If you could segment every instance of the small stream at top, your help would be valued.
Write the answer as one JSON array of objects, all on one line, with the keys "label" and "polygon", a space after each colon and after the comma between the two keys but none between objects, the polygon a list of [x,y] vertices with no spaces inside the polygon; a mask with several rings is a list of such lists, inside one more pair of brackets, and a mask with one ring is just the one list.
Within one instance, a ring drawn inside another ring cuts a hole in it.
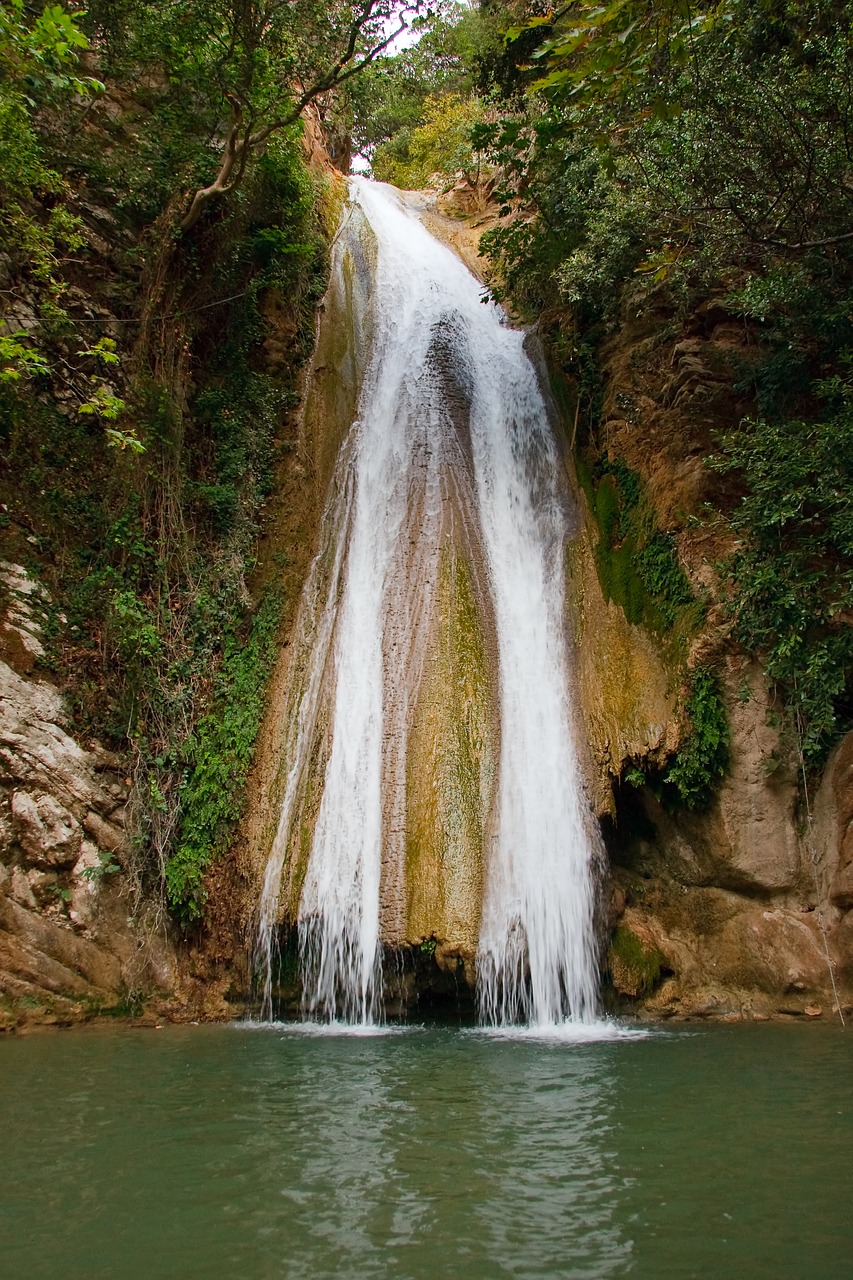
[{"label": "small stream at top", "polygon": [[[483,876],[477,967],[478,1002],[485,1023],[547,1025],[595,1019],[597,976],[591,868],[597,839],[583,795],[573,736],[564,592],[566,500],[558,485],[560,463],[534,368],[524,349],[524,335],[510,327],[498,306],[483,301],[481,286],[455,255],[433,238],[394,190],[354,178],[349,211],[335,245],[333,273],[342,274],[345,255],[363,253],[365,223],[375,242],[372,343],[354,424],[339,453],[323,523],[321,546],[304,591],[289,695],[282,808],[259,907],[257,958],[263,976],[265,1014],[270,1015],[276,930],[296,825],[305,822],[306,791],[321,737],[326,745],[297,915],[305,1008],[310,1016],[369,1024],[382,1013],[382,942],[405,939],[413,720],[436,635],[443,558],[451,546],[472,583],[494,688],[497,758],[494,787],[484,802],[478,829]],[[450,809],[442,831],[453,853],[453,826],[466,818]]]}]

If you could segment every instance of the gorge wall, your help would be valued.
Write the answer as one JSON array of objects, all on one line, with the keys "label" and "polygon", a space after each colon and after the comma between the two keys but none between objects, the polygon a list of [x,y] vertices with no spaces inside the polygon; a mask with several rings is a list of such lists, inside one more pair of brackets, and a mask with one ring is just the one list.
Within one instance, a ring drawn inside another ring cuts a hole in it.
[{"label": "gorge wall", "polygon": [[97,1015],[132,1016],[140,1014],[144,998],[156,992],[162,1001],[175,986],[176,962],[163,925],[151,908],[134,911],[133,894],[122,871],[130,853],[129,780],[124,761],[94,740],[84,746],[74,737],[65,700],[54,683],[33,667],[43,653],[44,612],[49,602],[45,588],[19,564],[2,561],[0,571],[5,610],[0,629],[0,1029],[13,1028],[25,1022],[45,1025],[81,1022]]},{"label": "gorge wall", "polygon": [[[61,261],[49,236],[37,263],[29,250],[46,216],[40,188],[29,193],[0,259],[0,528],[2,659],[0,810],[0,1009],[5,1027],[76,1022],[104,1013],[136,1018],[229,1016],[230,969],[207,958],[218,949],[232,961],[239,950],[239,894],[210,894],[203,964],[197,948],[206,869],[229,842],[262,709],[272,632],[298,597],[314,528],[291,438],[301,367],[313,344],[315,305],[326,281],[327,219],[334,220],[335,196],[315,119],[304,143],[298,131],[248,175],[240,205],[181,238],[169,192],[187,178],[151,162],[145,150],[179,139],[194,147],[209,134],[193,103],[174,106],[172,81],[110,65],[97,98],[40,123],[39,142],[65,176],[49,199],[70,239]],[[265,508],[272,491],[288,509],[265,540]]]},{"label": "gorge wall", "polygon": [[[833,1016],[839,1002],[830,977],[830,963],[844,1010],[849,1009],[853,964],[850,908],[850,735],[840,742],[819,780],[810,777],[808,800],[795,742],[762,669],[737,647],[721,603],[720,566],[734,539],[719,511],[721,479],[704,464],[716,434],[740,420],[748,408],[732,389],[732,356],[749,347],[752,335],[716,301],[703,305],[675,335],[670,313],[628,308],[602,352],[603,410],[595,429],[597,452],[639,476],[658,528],[671,535],[693,591],[705,601],[704,616],[674,655],[672,642],[627,619],[625,609],[603,589],[596,570],[596,550],[603,538],[589,485],[576,484],[585,523],[569,555],[582,706],[612,867],[610,977],[617,995],[650,1016],[762,1017],[774,1014]],[[688,729],[680,706],[690,671],[710,663],[717,676],[730,731],[729,764],[718,788],[701,809],[665,806],[635,767],[657,776]]]}]

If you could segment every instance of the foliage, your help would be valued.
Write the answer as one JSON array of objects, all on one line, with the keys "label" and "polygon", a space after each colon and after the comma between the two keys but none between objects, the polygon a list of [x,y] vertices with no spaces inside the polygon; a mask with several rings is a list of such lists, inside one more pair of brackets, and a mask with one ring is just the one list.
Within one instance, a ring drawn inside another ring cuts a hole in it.
[{"label": "foliage", "polygon": [[415,189],[426,186],[436,175],[451,179],[459,173],[471,184],[475,183],[479,172],[479,162],[471,143],[472,128],[481,120],[482,109],[477,99],[463,98],[456,94],[447,94],[441,97],[429,97],[423,105],[422,121],[416,128],[398,133],[394,139],[377,148],[374,154],[372,168],[376,177],[404,188]]},{"label": "foliage", "polygon": [[107,876],[118,874],[121,870],[120,864],[115,859],[112,853],[103,850],[99,852],[98,862],[85,868],[82,873],[84,878],[91,883],[98,883]]},{"label": "foliage", "polygon": [[732,588],[730,602],[739,641],[758,656],[796,715],[803,753],[808,764],[820,763],[839,732],[850,726],[853,679],[853,387],[838,377],[822,384],[825,417],[819,422],[750,420],[722,441],[723,452],[711,463],[720,471],[737,473],[747,490],[733,515],[733,525],[741,536],[740,547],[728,567]]},{"label": "foliage", "polygon": [[730,731],[717,677],[708,668],[697,667],[690,674],[687,694],[684,700],[682,716],[688,727],[686,735],[682,739],[675,757],[662,774],[663,797],[680,803],[691,809],[702,809],[708,805],[720,780],[728,767]]},{"label": "foliage", "polygon": [[85,94],[98,83],[89,77],[78,77],[75,73],[78,51],[87,47],[87,40],[75,21],[83,15],[83,9],[71,11],[59,4],[46,4],[40,15],[35,16],[23,0],[8,0],[0,14],[0,45],[4,66],[3,81],[26,93],[27,101],[32,105],[35,94],[43,101],[72,92]]},{"label": "foliage", "polygon": [[255,740],[263,713],[266,684],[274,657],[281,609],[281,596],[271,591],[256,613],[247,639],[238,633],[228,635],[222,664],[208,711],[199,721],[184,749],[187,765],[181,788],[181,828],[176,847],[166,864],[165,875],[168,900],[174,912],[186,922],[200,917],[204,902],[204,876],[212,860],[227,849],[232,829],[242,810],[243,793]]},{"label": "foliage", "polygon": [[539,30],[543,38],[533,57],[519,53],[532,97],[492,126],[482,140],[503,172],[504,224],[491,236],[490,249],[506,286],[532,310],[555,300],[579,309],[582,323],[615,320],[621,286],[633,280],[649,288],[664,282],[695,287],[733,264],[759,276],[780,255],[802,263],[813,248],[837,246],[837,254],[849,258],[848,124],[853,92],[849,76],[851,7],[816,0],[804,5],[728,0],[712,5],[647,5],[637,0],[618,0],[610,4],[577,3],[566,6],[557,18],[535,17],[521,27],[525,40]]},{"label": "foliage", "polygon": [[466,97],[472,89],[471,75],[466,64],[466,33],[474,12],[457,3],[447,3],[431,8],[427,20],[417,20],[413,25],[422,31],[416,43],[392,56],[381,56],[346,86],[344,100],[337,105],[336,113],[350,130],[354,150],[372,161],[375,149],[396,139],[392,154],[400,149],[399,134],[408,135],[422,123],[424,106],[428,99],[453,94]]},{"label": "foliage", "polygon": [[[604,4],[591,0],[567,4],[559,12],[536,16],[506,31],[507,42],[514,42],[530,30],[546,33],[532,55],[538,72],[532,87],[538,90],[559,90],[574,102],[597,110],[606,103],[632,107],[636,93],[649,93],[648,81],[689,65],[699,36],[712,32],[718,23],[732,19],[731,7],[724,0],[709,4],[692,4],[679,0],[651,6],[641,0],[614,0]],[[666,103],[656,99],[659,113],[667,116]]]},{"label": "foliage", "polygon": [[427,9],[411,25],[420,32],[417,43],[391,56],[380,57],[346,88],[341,114],[351,129],[355,150],[370,161],[375,176],[407,186],[422,185],[436,173],[443,180],[460,172],[470,181],[482,177],[480,129],[484,121],[494,115],[494,103],[503,94],[512,94],[516,82],[515,67],[506,50],[502,32],[516,17],[517,3],[469,5],[458,0],[441,0]]},{"label": "foliage", "polygon": [[26,343],[27,335],[25,331],[18,331],[8,336],[0,336],[0,382],[15,382],[41,374],[47,374],[49,369],[42,355]]},{"label": "foliage", "polygon": [[[110,105],[120,99],[119,113],[95,101],[82,130],[65,106],[33,118],[42,160],[63,179],[56,193],[32,187],[28,209],[35,224],[45,223],[45,199],[73,201],[71,175],[98,233],[56,264],[55,284],[38,277],[32,254],[11,263],[13,306],[40,307],[41,327],[7,333],[0,348],[0,442],[7,537],[26,529],[28,554],[38,560],[53,595],[47,659],[68,696],[78,733],[97,736],[129,757],[134,844],[122,867],[136,892],[160,891],[181,831],[200,805],[195,764],[195,726],[212,721],[214,701],[229,716],[225,684],[246,693],[248,681],[232,668],[224,684],[216,673],[250,631],[251,599],[246,583],[286,416],[296,401],[298,366],[312,346],[314,308],[325,281],[326,249],[317,221],[317,190],[306,168],[300,130],[282,130],[271,139],[219,219],[202,228],[179,260],[160,253],[163,237],[145,224],[181,195],[182,182],[203,159],[214,117],[206,113],[205,98],[163,78],[154,59],[168,32],[134,66],[129,55],[154,9],[129,3],[109,7],[110,33],[90,13],[85,21],[97,40]],[[263,346],[278,315],[286,328],[287,363],[268,372]],[[240,772],[232,757],[230,816],[236,811]],[[200,897],[197,885],[179,898],[185,918]],[[64,312],[44,319],[45,300],[62,296]],[[246,717],[240,721],[241,752],[248,751],[253,728]],[[225,838],[224,817],[216,826],[217,851]],[[177,21],[179,5],[163,16]]]},{"label": "foliage", "polygon": [[599,534],[596,555],[598,574],[606,597],[621,605],[629,622],[645,625],[663,637],[667,637],[681,617],[692,630],[697,620],[697,606],[688,581],[679,563],[671,536],[656,528],[653,511],[644,494],[639,475],[619,461],[613,463],[605,460],[597,464],[587,481]]},{"label": "foliage", "polygon": [[[88,43],[76,22],[82,12],[48,4],[38,16],[21,0],[10,0],[0,11],[0,236],[10,261],[22,264],[45,291],[44,315],[56,319],[63,315],[59,302],[66,288],[60,279],[59,260],[61,252],[82,247],[81,223],[61,201],[66,189],[64,178],[47,158],[37,130],[38,119],[50,110],[69,109],[74,94],[80,101],[104,88],[94,77],[77,75],[78,54]],[[44,357],[36,337],[21,330],[4,338],[0,358],[5,366],[1,375],[6,382],[43,373]]]},{"label": "foliage", "polygon": [[693,593],[677,558],[671,537],[659,532],[652,535],[643,547],[639,549],[635,563],[638,574],[648,593],[655,602],[665,626],[671,627],[675,622],[678,609],[693,602]]},{"label": "foliage", "polygon": [[193,229],[208,204],[238,190],[270,139],[297,121],[306,107],[367,68],[405,24],[393,26],[401,5],[394,0],[345,0],[330,7],[315,0],[240,0],[135,0],[132,6],[93,0],[90,22],[114,69],[151,68],[152,78],[168,81],[163,97],[170,113],[193,117],[194,148],[181,147],[182,177],[193,192],[183,207],[179,225],[184,232]]},{"label": "foliage", "polygon": [[[718,466],[740,484],[732,517],[741,545],[728,569],[736,638],[760,658],[797,721],[806,759],[816,764],[851,718],[850,544],[845,522],[851,491],[847,387],[853,338],[853,239],[849,182],[853,5],[825,0],[744,0],[648,6],[640,0],[578,1],[556,12],[525,12],[507,37],[527,99],[505,94],[502,118],[485,124],[478,140],[501,173],[501,224],[484,239],[496,272],[494,290],[531,317],[552,307],[583,342],[593,344],[648,299],[677,315],[711,294],[728,293],[728,307],[750,324],[756,344],[733,374],[738,392],[754,396],[756,413],[728,434]],[[655,536],[631,548],[618,479],[599,481],[593,499],[602,529],[598,564],[606,590],[637,620],[642,610],[641,588],[668,595],[677,614],[681,597],[668,539]],[[672,779],[685,798],[696,794],[683,758]]]}]

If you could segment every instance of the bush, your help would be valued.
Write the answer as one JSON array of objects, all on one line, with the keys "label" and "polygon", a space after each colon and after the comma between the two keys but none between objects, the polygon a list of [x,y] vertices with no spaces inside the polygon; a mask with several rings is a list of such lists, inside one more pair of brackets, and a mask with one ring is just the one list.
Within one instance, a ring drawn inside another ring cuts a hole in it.
[{"label": "bush", "polygon": [[451,180],[458,174],[473,182],[477,176],[479,163],[471,142],[471,132],[482,116],[482,106],[476,98],[464,98],[457,94],[449,94],[443,97],[429,97],[424,105],[422,121],[414,128],[399,134],[392,140],[377,147],[372,160],[373,173],[379,180],[391,182],[402,188],[414,189],[426,186],[435,174]]},{"label": "bush", "polygon": [[752,420],[722,441],[723,452],[711,462],[718,470],[738,474],[747,491],[731,518],[742,543],[729,564],[729,607],[738,640],[760,658],[794,716],[804,758],[810,765],[822,762],[837,736],[853,724],[850,700],[853,683],[853,506],[853,387],[836,378],[818,387],[827,407],[836,409],[821,422]]},{"label": "bush", "polygon": [[700,667],[691,673],[682,715],[687,728],[675,757],[662,775],[664,799],[676,800],[690,809],[702,809],[708,805],[728,766],[730,732],[717,678],[709,669]]},{"label": "bush", "polygon": [[239,817],[254,744],[264,711],[266,686],[275,656],[282,601],[279,593],[270,592],[254,617],[247,640],[238,633],[230,636],[209,709],[197,724],[184,750],[188,762],[180,792],[181,812],[179,839],[165,866],[167,898],[173,913],[186,923],[200,917],[204,903],[204,876],[213,859],[227,850],[233,826]]}]

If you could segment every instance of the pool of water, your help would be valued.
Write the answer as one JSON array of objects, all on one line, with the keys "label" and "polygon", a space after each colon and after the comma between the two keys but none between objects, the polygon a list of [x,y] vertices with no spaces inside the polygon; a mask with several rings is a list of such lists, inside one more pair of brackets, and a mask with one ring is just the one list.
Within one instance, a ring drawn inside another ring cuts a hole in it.
[{"label": "pool of water", "polygon": [[493,1280],[499,1277],[733,1277],[824,1280],[853,1274],[850,1213],[853,1140],[850,1085],[853,1033],[822,1026],[757,1025],[659,1030],[645,1036],[578,1043],[492,1036],[456,1028],[411,1028],[382,1035],[307,1034],[288,1028],[165,1027],[161,1030],[98,1029],[0,1041],[0,1270],[14,1280],[261,1278],[387,1277],[391,1280]]}]

